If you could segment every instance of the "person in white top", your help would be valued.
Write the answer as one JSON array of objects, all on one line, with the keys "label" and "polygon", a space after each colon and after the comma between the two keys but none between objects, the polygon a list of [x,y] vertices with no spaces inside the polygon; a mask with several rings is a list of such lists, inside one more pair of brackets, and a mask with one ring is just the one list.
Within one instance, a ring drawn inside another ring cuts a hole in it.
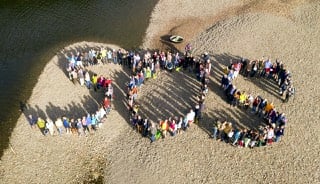
[{"label": "person in white top", "polygon": [[61,118],[58,118],[55,122],[55,124],[58,130],[59,134],[60,135],[61,135],[63,130],[62,131],[63,126],[63,122],[62,122]]},{"label": "person in white top", "polygon": [[191,127],[191,126],[194,121],[195,117],[195,113],[191,108],[190,112],[186,115],[186,117],[189,127]]},{"label": "person in white top", "polygon": [[265,77],[266,74],[268,76],[270,72],[271,66],[272,68],[272,63],[270,59],[266,59],[268,60],[264,61],[264,69],[261,74],[262,77]]},{"label": "person in white top", "polygon": [[271,126],[270,126],[267,132],[267,144],[270,145],[272,144],[274,136],[274,128]]},{"label": "person in white top", "polygon": [[183,117],[181,116],[177,122],[176,121],[177,124],[176,126],[177,130],[178,135],[179,134],[181,130],[183,121]]},{"label": "person in white top", "polygon": [[90,89],[92,85],[92,83],[90,79],[90,75],[88,71],[85,72],[85,78],[84,76],[85,83],[88,89]]},{"label": "person in white top", "polygon": [[50,135],[53,136],[55,132],[54,127],[55,126],[52,120],[48,118],[46,120],[47,124],[46,122],[46,127],[49,131]]}]

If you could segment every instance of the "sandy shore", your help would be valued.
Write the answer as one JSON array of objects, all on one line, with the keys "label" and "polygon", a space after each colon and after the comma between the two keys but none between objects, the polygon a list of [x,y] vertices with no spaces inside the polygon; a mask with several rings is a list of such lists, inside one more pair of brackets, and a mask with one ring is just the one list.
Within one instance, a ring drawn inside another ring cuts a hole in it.
[{"label": "sandy shore", "polygon": [[[116,98],[114,104],[115,109],[108,117],[106,124],[96,133],[87,137],[67,136],[43,137],[38,130],[31,130],[23,113],[20,117],[10,140],[11,149],[6,150],[0,162],[0,180],[5,183],[77,183],[98,177],[106,183],[277,183],[319,183],[320,131],[318,127],[319,97],[316,73],[319,67],[320,23],[320,3],[313,1],[293,1],[282,3],[278,0],[260,1],[242,1],[230,0],[212,1],[208,0],[194,1],[175,1],[163,0],[158,3],[153,12],[142,48],[178,49],[183,52],[184,44],[173,45],[163,40],[173,33],[182,35],[193,45],[195,56],[206,52],[210,53],[214,67],[211,78],[204,121],[190,130],[174,138],[170,138],[150,144],[148,140],[143,138],[128,126],[127,119],[128,115],[125,108],[123,98],[125,85],[129,74],[118,65],[111,64],[91,67],[91,71],[111,77],[115,82]],[[257,124],[250,114],[239,109],[232,108],[226,103],[219,85],[222,68],[233,58],[259,58],[263,56],[283,60],[293,75],[297,94],[294,100],[286,104],[282,103],[277,94],[277,89],[260,80],[251,80],[239,77],[235,83],[238,87],[263,96],[274,101],[278,110],[286,113],[289,121],[284,140],[272,146],[255,149],[240,149],[209,139],[209,132],[212,119],[226,117],[239,126],[253,127]],[[67,47],[48,62],[28,102],[29,109],[26,113],[34,113],[54,119],[63,113],[70,116],[79,116],[89,111],[95,111],[103,95],[71,83],[65,75],[63,53],[77,50],[101,47],[117,48],[120,46],[86,42],[81,42]],[[156,121],[156,117],[167,117],[173,114],[184,114],[193,102],[194,91],[188,89],[197,84],[192,75],[185,72],[171,74],[165,73],[144,85],[139,100],[143,106],[141,110],[145,116]]]},{"label": "sandy shore", "polygon": [[[214,73],[211,79],[210,92],[208,99],[211,103],[207,106],[206,120],[198,127],[180,136],[159,142],[153,145],[146,144],[144,140],[139,140],[137,135],[128,133],[126,137],[130,139],[126,145],[121,139],[114,144],[120,144],[132,151],[126,152],[121,149],[112,154],[111,159],[118,157],[121,153],[123,159],[118,159],[110,164],[108,178],[114,183],[119,182],[121,183],[135,181],[131,183],[147,183],[154,182],[167,183],[172,182],[183,183],[320,183],[319,173],[319,132],[317,118],[318,107],[309,103],[318,98],[315,74],[319,67],[318,60],[320,56],[316,51],[319,47],[320,38],[318,29],[320,24],[315,20],[319,20],[319,3],[303,1],[294,1],[283,3],[279,1],[218,1],[161,1],[156,7],[152,15],[151,23],[147,32],[144,48],[160,48],[164,50],[174,47],[183,51],[184,44],[174,45],[158,40],[172,34],[178,34],[184,36],[193,46],[195,55],[199,55],[206,51],[211,54],[214,64]],[[278,110],[287,113],[289,120],[286,135],[281,143],[269,147],[250,150],[233,148],[223,143],[211,141],[206,133],[210,124],[214,117],[226,117],[237,124],[242,124],[249,126],[255,123],[250,114],[230,108],[226,103],[218,86],[222,67],[234,58],[261,58],[262,56],[269,57],[273,60],[280,59],[285,63],[294,76],[294,83],[297,89],[295,100],[283,105],[277,94],[277,89],[259,80],[248,80],[241,78],[237,79],[236,85],[241,88],[263,96],[275,102]],[[177,104],[180,109],[185,112],[186,108]],[[121,167],[126,167],[125,171],[121,172]],[[149,106],[149,112],[155,110]],[[159,106],[157,101],[154,106]]]},{"label": "sandy shore", "polygon": [[[103,91],[94,92],[79,84],[74,85],[68,78],[66,74],[66,67],[67,61],[64,54],[76,53],[76,51],[88,51],[92,48],[96,49],[101,47],[113,49],[118,49],[119,47],[114,45],[88,42],[80,42],[66,47],[50,60],[39,78],[39,81],[33,90],[32,95],[28,102],[28,109],[26,109],[19,119],[10,141],[11,149],[6,150],[0,162],[1,178],[4,183],[78,183],[86,180],[91,177],[96,177],[102,174],[106,156],[105,151],[112,140],[119,135],[120,131],[127,124],[121,113],[125,109],[117,108],[120,112],[112,111],[103,127],[94,134],[85,137],[81,137],[64,134],[63,136],[45,137],[40,133],[38,129],[31,129],[26,118],[30,114],[54,120],[64,114],[68,117],[80,118],[88,113],[94,113],[97,109],[104,96]],[[127,77],[119,65],[110,64],[102,66],[93,66],[88,69],[89,71],[111,77],[117,77],[117,84],[115,84],[115,91],[122,95],[119,91],[123,90],[127,81]]]}]

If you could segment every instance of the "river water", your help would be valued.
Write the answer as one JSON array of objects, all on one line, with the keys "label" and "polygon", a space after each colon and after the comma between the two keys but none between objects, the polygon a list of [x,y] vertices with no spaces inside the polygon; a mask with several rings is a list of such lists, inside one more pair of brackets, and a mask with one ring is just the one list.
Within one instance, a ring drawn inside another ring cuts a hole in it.
[{"label": "river water", "polygon": [[86,0],[67,1],[57,0],[1,0],[0,5],[0,113],[0,159],[2,156],[3,150],[8,147],[8,142],[12,131],[20,114],[19,109],[19,102],[23,102],[28,99],[37,80],[46,63],[54,56],[56,52],[69,44],[80,41],[95,41],[116,44],[128,49],[137,47],[141,44],[153,8],[158,0],[94,0],[90,1]]}]

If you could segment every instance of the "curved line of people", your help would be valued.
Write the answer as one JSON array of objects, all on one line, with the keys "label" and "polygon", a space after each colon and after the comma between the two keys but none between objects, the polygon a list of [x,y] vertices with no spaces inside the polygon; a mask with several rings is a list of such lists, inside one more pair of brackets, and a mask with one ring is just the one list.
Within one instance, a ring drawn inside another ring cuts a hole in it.
[{"label": "curved line of people", "polygon": [[52,119],[48,118],[45,119],[41,117],[37,117],[33,115],[29,115],[28,118],[29,123],[32,128],[38,127],[43,135],[45,136],[49,135],[53,136],[58,135],[69,134],[80,135],[78,136],[87,135],[93,133],[100,128],[101,128],[104,121],[111,109],[111,107],[106,108],[103,103],[100,108],[94,113],[88,114],[78,118],[74,117],[69,118],[66,116],[58,117],[54,122]]},{"label": "curved line of people", "polygon": [[[284,113],[279,113],[275,108],[273,102],[268,103],[267,100],[258,95],[255,99],[251,94],[247,95],[243,90],[242,92],[235,90],[235,86],[231,85],[231,80],[235,78],[224,75],[221,86],[223,87],[230,102],[234,106],[238,105],[248,109],[250,107],[252,113],[256,113],[267,121],[267,126],[258,128],[260,130],[248,130],[250,129],[237,130],[233,128],[231,123],[226,121],[220,122],[215,120],[212,136],[214,138],[224,140],[228,142],[232,141],[232,145],[238,145],[241,147],[247,147],[262,146],[272,144],[273,141],[278,142],[283,135],[287,119]],[[201,112],[199,109],[204,110],[204,103],[198,102],[195,109],[191,109],[189,113],[183,117],[170,117],[165,120],[160,120],[158,124],[154,124],[149,119],[144,119],[138,114],[139,104],[134,103],[138,95],[137,87],[144,83],[144,80],[150,78],[155,72],[155,77],[158,72],[153,70],[149,71],[150,66],[148,62],[140,62],[140,67],[134,68],[132,72],[136,75],[131,76],[128,88],[128,96],[127,94],[129,110],[132,114],[130,121],[135,129],[143,135],[145,136],[149,136],[152,142],[162,137],[166,137],[168,132],[173,136],[190,126],[192,122],[201,119]],[[190,53],[187,53],[184,63],[178,63],[177,68],[183,67],[190,71],[195,70],[197,77],[202,83],[201,88],[202,92],[201,99],[204,99],[207,89],[208,78],[210,74],[211,65],[208,53],[202,54],[202,60],[196,61],[195,60]],[[278,77],[282,73],[270,74],[270,71],[264,68],[265,72],[260,74],[263,78],[264,74],[278,79],[280,85],[282,81],[291,81],[291,75],[286,75],[286,77]],[[281,70],[287,74],[281,64],[280,70]],[[230,68],[234,70],[234,65]],[[164,65],[164,68],[160,67],[162,69],[167,69]],[[252,73],[251,77],[255,77]],[[289,100],[287,96],[285,100]],[[226,84],[224,80],[228,81]]]},{"label": "curved line of people", "polygon": [[[28,122],[32,128],[38,127],[43,135],[57,135],[55,134],[61,135],[65,133],[70,134],[86,135],[95,131],[100,127],[101,127],[104,120],[111,110],[112,109],[111,102],[114,96],[113,93],[112,81],[108,76],[107,78],[102,75],[98,76],[97,74],[93,74],[92,78],[90,80],[89,71],[84,71],[82,67],[74,67],[71,71],[77,71],[77,73],[81,73],[88,77],[88,82],[86,78],[86,85],[88,89],[94,88],[95,91],[102,89],[104,92],[104,99],[101,103],[99,109],[94,113],[89,113],[85,116],[77,118],[69,118],[64,116],[57,118],[55,122],[49,118],[44,119],[40,117],[36,117],[33,115],[28,115]],[[82,78],[80,76],[79,81],[80,85],[84,85]],[[73,76],[72,80],[74,82],[78,80],[78,78]]]},{"label": "curved line of people", "polygon": [[244,147],[250,147],[250,148],[263,146],[272,144],[272,142],[279,142],[282,136],[284,136],[284,131],[288,120],[285,113],[278,112],[273,102],[267,100],[259,95],[254,96],[254,95],[243,90],[244,91],[239,90],[232,82],[233,78],[230,78],[223,74],[221,81],[221,87],[224,91],[227,98],[228,103],[232,106],[240,107],[246,110],[250,110],[250,113],[255,114],[262,118],[266,122],[266,126],[262,127],[260,126],[258,130],[250,130],[246,128],[242,129],[237,129],[233,128],[232,123],[228,122],[225,120],[215,120],[213,124],[212,139],[219,139],[235,146]]},{"label": "curved line of people", "polygon": [[[180,60],[174,64],[173,68],[169,67],[166,63],[170,63],[170,52],[162,56],[156,52],[152,56],[148,51],[145,55],[144,60],[137,60],[137,66],[132,68],[133,75],[131,76],[127,87],[128,89],[127,93],[128,107],[130,115],[130,122],[133,128],[143,135],[145,137],[149,137],[152,143],[153,142],[161,138],[165,138],[169,135],[174,136],[181,133],[182,130],[186,131],[187,129],[191,127],[193,123],[198,123],[202,118],[202,113],[205,109],[205,98],[208,92],[209,77],[211,69],[211,63],[208,58],[208,54],[203,55],[203,59],[196,62],[200,65],[194,67],[193,64],[194,60],[190,52],[184,60]],[[164,120],[160,120],[159,122],[155,123],[146,118],[143,119],[139,112],[140,105],[137,101],[138,91],[139,87],[147,80],[151,78],[156,78],[161,70],[166,70],[171,71],[174,69],[178,72],[182,67],[191,71],[191,67],[195,71],[197,78],[201,83],[199,95],[195,106],[189,112],[183,116],[170,117]],[[159,58],[169,58],[169,61],[165,61],[162,66]],[[165,52],[159,52],[163,54]]]},{"label": "curved line of people", "polygon": [[[150,52],[145,52],[143,60],[141,60],[139,53],[134,54],[121,49],[117,52],[122,54],[113,57],[114,64],[124,64],[129,66],[132,70],[134,74],[131,78],[128,87],[128,105],[129,109],[132,114],[131,121],[135,128],[145,136],[149,135],[152,141],[157,140],[161,132],[161,137],[165,137],[169,131],[171,135],[175,135],[182,129],[186,130],[193,122],[201,120],[201,113],[204,108],[204,99],[208,89],[207,85],[209,81],[209,77],[211,68],[211,64],[208,52],[201,56],[203,60],[195,61],[191,53],[186,51],[185,57],[180,57],[178,53],[174,54],[161,52],[158,54],[156,51],[152,56]],[[141,116],[138,114],[139,106],[136,102],[138,91],[137,87],[141,86],[144,82],[150,78],[156,78],[160,69],[173,70],[179,71],[181,67],[187,69],[191,72],[193,69],[196,73],[198,78],[201,82],[201,94],[198,100],[198,104],[184,117],[175,117],[162,121],[156,126],[147,119],[142,120]],[[231,80],[235,78],[240,70],[246,76],[254,77],[257,70],[263,78],[266,74],[268,79],[272,77],[278,81],[280,86],[291,82],[291,77],[290,72],[286,71],[280,62],[276,62],[276,65],[265,64],[271,62],[269,59],[264,62],[258,61],[250,61],[248,65],[244,60],[233,63],[229,68],[228,75],[224,75],[222,81],[221,85],[224,89],[231,104],[236,105],[243,105],[246,109],[251,105],[252,112],[256,112],[260,115],[264,112],[264,116],[268,121],[268,126],[261,130],[266,133],[264,137],[267,143],[272,143],[266,138],[271,136],[270,129],[273,129],[273,137],[275,141],[279,141],[281,136],[284,135],[284,128],[287,121],[284,113],[279,114],[274,108],[266,112],[264,108],[273,106],[273,102],[268,104],[266,99],[263,99],[259,96],[253,99],[251,95],[246,96],[244,93],[234,91],[232,87]],[[225,121],[222,124],[215,120],[213,135],[214,138],[227,139],[228,141],[232,139],[236,140],[234,144],[245,145],[254,145],[250,141],[245,143],[238,142],[242,135],[246,138],[250,137],[254,134],[258,135],[256,131],[246,129],[237,131],[227,131],[232,129],[232,124]],[[95,89],[101,87],[112,86],[100,81],[109,81],[101,79],[98,83],[98,78],[95,74],[90,81],[85,85],[90,89],[93,85]],[[69,68],[71,72],[75,70],[79,72],[83,69],[82,65],[75,62],[72,68],[72,63],[69,59]],[[265,66],[260,72],[257,66]],[[111,60],[108,55],[105,61]],[[236,92],[232,95],[228,95],[232,91]],[[285,89],[293,88],[291,83],[289,87]],[[248,69],[246,70],[241,70],[241,67]],[[88,62],[90,65],[90,56]],[[254,66],[260,62],[260,65]],[[84,83],[79,80],[80,84]],[[276,69],[271,67],[276,66]]]},{"label": "curved line of people", "polygon": [[231,60],[229,66],[224,69],[225,77],[231,80],[236,79],[240,72],[244,77],[248,77],[252,78],[254,77],[258,78],[273,79],[279,87],[279,94],[282,98],[284,102],[288,102],[290,97],[294,96],[295,92],[295,89],[293,85],[292,76],[289,70],[288,70],[283,62],[276,59],[273,63],[270,58],[265,59],[264,58],[260,59],[256,59],[250,60],[245,59],[237,60]]}]

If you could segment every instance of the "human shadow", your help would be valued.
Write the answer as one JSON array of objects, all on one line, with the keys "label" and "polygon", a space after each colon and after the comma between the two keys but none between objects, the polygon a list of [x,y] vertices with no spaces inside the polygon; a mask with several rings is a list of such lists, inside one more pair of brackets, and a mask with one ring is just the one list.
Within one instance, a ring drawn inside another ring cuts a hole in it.
[{"label": "human shadow", "polygon": [[[195,85],[196,80],[190,76],[181,73],[175,72],[172,73],[168,72],[162,71],[160,75],[155,79],[150,79],[144,83],[144,84],[140,89],[136,103],[140,104],[139,113],[142,117],[148,119],[153,122],[157,123],[159,119],[167,119],[170,117],[180,116],[184,116],[187,111],[191,108],[196,99],[194,93],[198,91],[198,87],[199,86]],[[131,113],[129,111],[128,103],[126,98],[127,90],[127,83],[130,78],[131,71],[127,70],[120,71],[114,72],[112,77],[117,83],[113,85],[114,90],[115,98],[113,102],[114,107],[123,118],[127,120],[128,125],[131,126],[129,119],[131,117]],[[159,82],[163,81],[167,79],[164,89],[161,84],[161,90],[159,90]],[[176,85],[177,83],[182,85]],[[183,93],[185,95],[180,95]]]},{"label": "human shadow", "polygon": [[155,84],[148,87],[147,96],[142,98],[140,101],[143,104],[147,104],[146,106],[142,106],[141,111],[146,117],[155,120],[159,121],[159,119],[167,119],[170,117],[180,116],[184,116],[189,110],[195,106],[196,100],[196,95],[198,95],[200,83],[195,78],[180,72],[176,72],[172,73],[168,73],[166,76],[158,80],[165,80],[164,84],[159,88],[156,84],[160,82],[156,79],[155,81],[149,81]]},{"label": "human shadow", "polygon": [[[210,109],[204,114],[203,118],[198,125],[202,129],[210,135],[212,134],[213,122],[218,119],[221,120],[225,120],[233,123],[233,127],[237,129],[243,129],[245,128],[258,130],[260,126],[264,126],[267,124],[266,120],[251,112],[250,108],[247,109],[243,107],[238,106],[232,107],[226,96],[225,91],[221,87],[221,79],[224,74],[225,69],[230,65],[230,61],[240,61],[242,58],[238,56],[227,53],[223,54],[214,54],[210,55],[212,61],[212,74],[210,78],[208,86],[211,92],[213,93],[222,100],[226,102],[222,108]],[[280,98],[276,91],[278,89],[276,85],[272,81],[263,78],[256,80],[245,80],[253,84],[253,86],[258,87],[262,90],[266,91],[270,95],[275,97]],[[244,90],[247,92],[251,93],[246,86],[238,86],[240,91]],[[251,94],[255,96],[259,94]]]},{"label": "human shadow", "polygon": [[[111,78],[113,82],[112,81],[113,91],[113,98],[111,102],[111,106],[113,110],[117,111],[125,120],[129,121],[130,115],[127,107],[127,103],[125,98],[126,96],[127,83],[129,79],[130,75],[130,70],[126,68],[122,68],[124,69],[117,71],[113,71],[110,75]],[[90,91],[91,96],[95,96],[94,100],[95,99],[99,99],[98,100],[97,102],[101,102],[105,95],[101,95],[101,93],[98,97],[96,91]]]},{"label": "human shadow", "polygon": [[[137,103],[141,105],[139,112],[143,118],[146,118],[156,123],[160,120],[168,119],[170,117],[174,117],[185,116],[188,111],[196,105],[196,97],[200,91],[200,83],[196,78],[194,74],[183,70],[179,72],[162,70],[159,76],[155,79],[148,79],[140,89],[141,91],[138,96]],[[66,116],[72,118],[80,118],[88,114],[94,113],[99,108],[104,97],[104,92],[102,89],[97,92],[93,90],[89,90],[89,95],[84,95],[80,104],[72,101],[65,106],[59,106],[49,102],[46,106],[45,110],[36,105],[35,107],[28,107],[23,111],[26,118],[31,114],[35,117],[49,118],[54,120],[62,116]],[[243,128],[256,129],[260,126],[265,124],[262,119],[250,113],[250,110],[242,108],[219,108],[215,109],[208,109],[203,114],[203,118],[196,124],[205,132],[211,135],[212,123],[215,119],[224,119],[233,123],[235,128]],[[128,109],[128,103],[126,98],[128,82],[132,73],[129,67],[123,65],[122,70],[116,70],[110,73],[113,83],[114,97],[113,95],[112,108],[115,110],[125,119],[129,126],[131,126],[130,120],[131,114]],[[222,54],[215,54],[211,55],[212,61],[212,67],[213,73],[210,78],[208,86],[211,92],[219,96],[222,100],[227,101],[224,91],[220,87],[220,81],[223,74],[223,70],[230,64],[230,60],[239,60],[241,57],[226,53]],[[57,64],[64,73],[68,76],[66,68],[66,52],[84,52],[93,49],[100,49],[100,47],[76,47],[57,54],[58,58]],[[273,85],[266,82],[260,83],[249,80],[255,85],[266,91],[272,90]],[[172,43],[165,43],[167,51],[176,52],[180,52]],[[141,54],[148,51],[150,52],[159,51],[153,49],[141,50],[135,50]],[[94,72],[87,68],[87,70],[92,75]],[[205,103],[212,103],[207,101]]]},{"label": "human shadow", "polygon": [[[35,124],[36,122],[38,117],[42,118],[44,120],[50,119],[54,121],[64,116],[71,119],[71,118],[76,119],[84,117],[82,116],[87,116],[87,114],[91,114],[95,113],[98,109],[99,105],[94,97],[90,95],[84,95],[82,98],[81,103],[77,103],[73,101],[70,102],[66,105],[62,106],[56,105],[51,102],[47,102],[49,103],[44,107],[46,108],[41,108],[37,105],[33,106],[27,105],[24,109],[23,113],[27,121],[25,122],[29,122],[30,118],[30,114],[32,117]],[[37,128],[37,127],[36,123],[33,128]]]},{"label": "human shadow", "polygon": [[[211,57],[214,62],[213,63],[214,78],[218,81],[220,81],[224,72],[228,66],[230,66],[231,62],[235,62],[240,61],[245,58],[243,58],[239,56],[228,53],[224,53],[220,54],[212,54]],[[267,77],[261,77],[257,74],[256,73],[255,77],[245,76],[242,75],[244,73],[240,72],[240,74],[244,79],[245,81],[250,83],[271,95],[277,99],[282,100],[281,96],[278,93],[279,88],[275,80],[266,78]]]}]

